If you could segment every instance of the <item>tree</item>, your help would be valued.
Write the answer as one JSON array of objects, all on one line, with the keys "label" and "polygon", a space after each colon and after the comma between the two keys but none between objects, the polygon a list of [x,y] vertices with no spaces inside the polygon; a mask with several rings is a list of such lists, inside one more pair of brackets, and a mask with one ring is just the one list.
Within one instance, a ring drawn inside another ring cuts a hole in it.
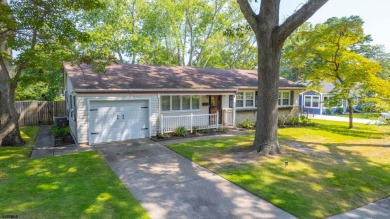
[{"label": "tree", "polygon": [[253,145],[260,153],[265,155],[272,154],[281,153],[281,149],[278,142],[277,131],[278,109],[277,103],[278,101],[280,58],[283,45],[288,36],[297,28],[313,15],[316,11],[324,5],[329,0],[309,0],[290,16],[281,24],[279,24],[279,16],[280,0],[261,0],[259,14],[255,13],[248,0],[237,0],[241,10],[255,34],[258,48],[258,91],[259,89],[258,101],[259,105],[257,111],[256,131],[255,138]]},{"label": "tree", "polygon": [[[20,78],[25,69],[34,69],[38,63],[39,57],[52,54],[60,50],[69,51],[69,47],[73,42],[87,40],[88,36],[84,33],[78,30],[72,16],[72,12],[83,10],[91,10],[92,8],[105,6],[100,1],[92,0],[63,1],[61,0],[16,0],[10,1],[8,5],[6,0],[2,0],[0,6],[0,45],[1,49],[0,54],[0,101],[2,104],[0,106],[1,119],[0,124],[0,145],[23,145],[18,126],[18,115],[14,106],[15,94]],[[16,51],[13,57],[10,53],[11,50]]]},{"label": "tree", "polygon": [[356,102],[356,98],[364,96],[368,93],[374,92],[378,93],[377,87],[374,89],[372,82],[377,78],[376,74],[381,70],[379,63],[371,60],[356,52],[361,53],[371,51],[366,49],[365,43],[369,37],[364,35],[363,26],[363,20],[357,16],[353,16],[346,18],[330,18],[323,24],[316,25],[312,30],[300,33],[308,40],[303,44],[297,47],[296,51],[301,51],[295,55],[302,57],[312,57],[311,69],[312,71],[303,78],[318,87],[321,81],[331,82],[335,88],[330,92],[333,96],[328,99],[326,104],[330,106],[337,106],[341,101],[346,100],[348,105],[349,113],[349,128],[353,128],[353,106]]}]

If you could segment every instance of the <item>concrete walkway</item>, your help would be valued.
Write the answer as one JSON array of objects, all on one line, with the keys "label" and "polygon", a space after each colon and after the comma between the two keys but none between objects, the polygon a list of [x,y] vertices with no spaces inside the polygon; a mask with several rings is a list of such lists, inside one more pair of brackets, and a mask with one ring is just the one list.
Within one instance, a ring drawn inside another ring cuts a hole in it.
[{"label": "concrete walkway", "polygon": [[[337,121],[345,122],[349,122],[349,118],[347,117],[336,116],[324,115],[315,115],[312,117],[308,117],[311,118],[322,120]],[[358,118],[353,118],[353,122],[355,123],[372,124],[380,124],[382,123],[377,120],[364,119]]]},{"label": "concrete walkway", "polygon": [[78,147],[77,145],[73,144],[55,147],[54,146],[54,138],[51,134],[51,125],[41,125],[38,132],[35,145],[30,156],[31,159],[37,158],[59,155],[75,153],[84,151],[93,150],[93,148],[89,146],[83,147]]},{"label": "concrete walkway", "polygon": [[145,139],[122,142],[117,142],[95,145],[96,150],[103,156],[112,169],[125,185],[132,194],[139,200],[141,204],[149,213],[152,218],[164,219],[165,218],[199,218],[295,218],[294,216],[278,208],[243,189],[172,151],[159,143]]},{"label": "concrete walkway", "polygon": [[330,217],[329,219],[386,219],[390,218],[390,197],[389,197],[373,203],[369,204],[353,210],[349,211]]}]

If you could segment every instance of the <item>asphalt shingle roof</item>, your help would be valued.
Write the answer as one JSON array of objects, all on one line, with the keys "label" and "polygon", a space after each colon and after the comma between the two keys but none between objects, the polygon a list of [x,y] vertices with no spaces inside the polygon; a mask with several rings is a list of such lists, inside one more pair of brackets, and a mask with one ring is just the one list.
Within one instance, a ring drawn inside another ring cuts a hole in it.
[{"label": "asphalt shingle roof", "polygon": [[[106,67],[105,73],[94,73],[90,65],[85,64],[77,65],[73,65],[70,63],[64,63],[64,68],[72,83],[75,89],[97,89],[101,90],[120,89],[185,89],[197,89],[201,90],[206,89],[235,89],[239,87],[257,87],[257,71],[253,70],[233,70],[206,68],[201,68],[178,66],[153,66],[125,64],[114,64]],[[281,77],[279,83],[279,87],[300,88],[304,88],[305,86],[288,80]]]}]

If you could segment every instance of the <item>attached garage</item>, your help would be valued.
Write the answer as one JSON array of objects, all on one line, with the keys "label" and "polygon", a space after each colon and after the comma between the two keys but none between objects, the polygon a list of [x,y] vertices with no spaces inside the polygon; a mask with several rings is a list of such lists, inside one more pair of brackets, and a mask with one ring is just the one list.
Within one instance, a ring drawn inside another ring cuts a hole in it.
[{"label": "attached garage", "polygon": [[88,134],[89,144],[94,144],[106,142],[127,140],[131,139],[146,138],[150,137],[150,121],[149,100],[90,100],[88,116],[89,129]]}]

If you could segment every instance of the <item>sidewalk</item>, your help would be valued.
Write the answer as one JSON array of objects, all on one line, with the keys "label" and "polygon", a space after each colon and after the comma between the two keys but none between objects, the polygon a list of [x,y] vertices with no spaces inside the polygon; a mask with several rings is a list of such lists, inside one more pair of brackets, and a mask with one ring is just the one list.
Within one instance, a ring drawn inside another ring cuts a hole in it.
[{"label": "sidewalk", "polygon": [[356,209],[339,214],[328,218],[329,219],[346,219],[350,218],[357,219],[386,219],[390,218],[390,197],[386,198],[373,203],[368,204]]},{"label": "sidewalk", "polygon": [[[322,120],[336,121],[345,122],[349,122],[349,118],[347,117],[336,116],[324,115],[318,115],[310,116],[309,114],[309,118],[312,118]],[[353,118],[353,122],[355,123],[370,124],[380,124],[382,123],[377,120],[364,119],[358,118]]]},{"label": "sidewalk", "polygon": [[75,144],[66,145],[57,147],[54,147],[54,138],[51,134],[51,125],[41,125],[39,129],[35,145],[30,156],[31,159],[44,157],[58,155],[68,154],[85,151],[93,150],[93,148],[91,147],[82,147],[84,148],[79,147]]}]

